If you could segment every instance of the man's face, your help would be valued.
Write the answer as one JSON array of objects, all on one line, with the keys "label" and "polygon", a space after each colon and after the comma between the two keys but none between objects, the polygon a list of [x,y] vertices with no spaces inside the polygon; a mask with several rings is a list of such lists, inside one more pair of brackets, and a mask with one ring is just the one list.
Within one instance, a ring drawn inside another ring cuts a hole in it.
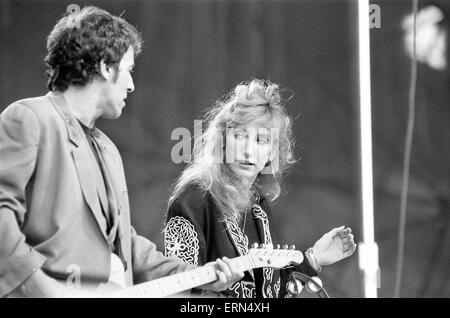
[{"label": "man's face", "polygon": [[103,91],[105,100],[102,117],[108,119],[115,119],[120,116],[125,105],[125,100],[128,94],[134,91],[134,85],[131,73],[134,66],[134,51],[131,46],[122,58],[119,64],[118,69],[111,67],[110,68],[114,75],[106,80],[105,86]]}]

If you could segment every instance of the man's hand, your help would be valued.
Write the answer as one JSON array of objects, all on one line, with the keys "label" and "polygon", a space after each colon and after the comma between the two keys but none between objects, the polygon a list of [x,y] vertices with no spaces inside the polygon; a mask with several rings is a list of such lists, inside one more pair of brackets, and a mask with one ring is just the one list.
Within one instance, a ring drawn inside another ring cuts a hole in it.
[{"label": "man's hand", "polygon": [[343,226],[333,229],[329,232],[325,234],[314,244],[313,249],[313,253],[316,259],[320,266],[330,265],[341,260],[350,256],[356,251],[357,246],[354,241],[354,237],[350,228],[346,228]]},{"label": "man's hand", "polygon": [[244,272],[239,269],[237,264],[232,264],[232,261],[228,257],[224,257],[221,259],[217,259],[216,262],[211,262],[204,265],[204,266],[213,265],[216,267],[216,273],[219,278],[215,282],[205,285],[199,287],[199,288],[212,291],[217,292],[223,291],[230,288],[234,283],[240,280],[244,277]]}]

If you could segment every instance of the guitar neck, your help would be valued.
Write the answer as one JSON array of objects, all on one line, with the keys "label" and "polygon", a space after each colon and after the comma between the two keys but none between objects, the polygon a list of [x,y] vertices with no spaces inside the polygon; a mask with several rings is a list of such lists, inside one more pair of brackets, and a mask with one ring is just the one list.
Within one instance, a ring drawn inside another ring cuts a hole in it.
[{"label": "guitar neck", "polygon": [[[206,284],[213,282],[218,279],[214,265],[207,265],[187,271],[139,284],[129,288],[115,292],[113,297],[119,297],[126,298],[131,297],[160,298],[172,295]],[[238,266],[243,272],[254,268],[253,260],[247,255],[246,255],[231,259],[232,264]]]}]

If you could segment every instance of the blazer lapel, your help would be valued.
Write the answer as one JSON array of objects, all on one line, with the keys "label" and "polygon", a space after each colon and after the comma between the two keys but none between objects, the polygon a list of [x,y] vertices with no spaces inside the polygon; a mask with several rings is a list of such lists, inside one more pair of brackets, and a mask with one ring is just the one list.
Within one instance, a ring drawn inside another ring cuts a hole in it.
[{"label": "blazer lapel", "polygon": [[116,213],[117,215],[118,205],[121,202],[117,201],[122,198],[122,192],[124,188],[123,184],[124,176],[119,172],[123,169],[118,162],[117,164],[117,155],[115,149],[110,149],[106,141],[107,137],[100,132],[96,127],[94,131],[95,138],[102,154],[101,159],[103,165],[106,170],[105,182],[107,183],[106,187],[112,190],[110,195],[112,195],[110,205],[110,209],[112,209],[115,215]]},{"label": "blazer lapel", "polygon": [[106,229],[106,223],[99,204],[96,204],[97,198],[96,199],[97,192],[93,178],[92,168],[86,158],[90,149],[85,140],[82,129],[80,125],[71,112],[64,98],[58,94],[56,94],[51,92],[47,94],[55,108],[64,120],[68,132],[69,140],[77,147],[71,152],[76,169],[82,191],[86,204],[88,205],[96,220],[104,238],[107,242]]},{"label": "blazer lapel", "polygon": [[93,214],[97,222],[106,241],[107,241],[106,230],[106,220],[100,208],[100,205],[95,203],[99,201],[96,197],[97,193],[97,190],[94,185],[93,174],[90,167],[88,162],[86,162],[86,155],[82,149],[76,148],[72,153],[73,158],[76,168],[80,183],[81,188],[86,202]]},{"label": "blazer lapel", "polygon": [[129,231],[130,224],[128,219],[129,215],[129,210],[128,193],[125,180],[125,176],[121,159],[117,150],[105,134],[96,128],[94,134],[98,145],[102,153],[103,163],[107,174],[105,182],[107,182],[111,192],[110,212],[115,221],[114,226],[116,229],[116,239],[119,238],[118,254],[122,261],[126,272],[126,281],[128,285],[132,285],[132,277],[130,253],[129,247],[131,246],[130,240]]}]

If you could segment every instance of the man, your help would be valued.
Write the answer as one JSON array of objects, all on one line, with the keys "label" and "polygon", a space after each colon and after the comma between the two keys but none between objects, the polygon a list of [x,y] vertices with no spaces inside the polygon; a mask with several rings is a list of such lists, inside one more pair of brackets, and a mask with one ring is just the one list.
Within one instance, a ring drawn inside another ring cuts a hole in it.
[{"label": "man", "polygon": [[[78,14],[62,17],[48,37],[46,58],[49,93],[44,96],[17,101],[8,107],[0,116],[0,296],[62,297],[78,295],[67,283],[84,286],[90,283],[97,284],[118,278],[127,286],[184,271],[192,267],[175,258],[168,258],[157,252],[153,243],[137,235],[131,227],[126,183],[121,158],[115,145],[94,126],[98,118],[116,119],[120,116],[128,94],[135,90],[131,74],[135,57],[140,53],[142,40],[136,29],[121,18],[94,7],[85,7]],[[214,263],[219,280],[203,287],[215,291],[225,289],[244,275],[225,258]]]}]

